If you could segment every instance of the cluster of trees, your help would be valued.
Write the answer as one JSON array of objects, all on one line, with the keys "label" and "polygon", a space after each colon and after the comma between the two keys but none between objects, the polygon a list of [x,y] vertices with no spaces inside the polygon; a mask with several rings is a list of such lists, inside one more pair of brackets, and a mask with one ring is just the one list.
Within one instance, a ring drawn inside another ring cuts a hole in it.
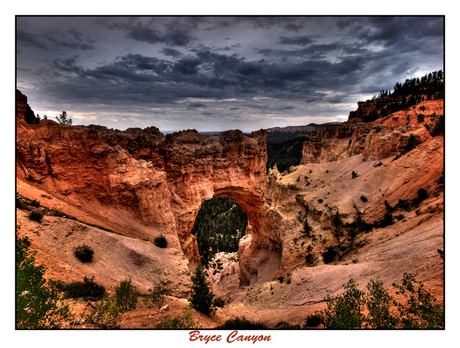
[{"label": "cluster of trees", "polygon": [[297,138],[279,143],[267,142],[267,153],[268,157],[267,162],[267,169],[272,168],[276,164],[277,168],[281,173],[287,170],[292,166],[296,166],[300,164],[302,158],[303,144],[307,139],[307,136],[302,136]]},{"label": "cluster of trees", "polygon": [[227,197],[215,197],[204,202],[196,218],[192,232],[196,237],[202,264],[206,266],[213,257],[216,252],[234,252],[238,250],[238,244],[240,239],[244,236],[247,225],[247,216],[243,209],[232,199]]},{"label": "cluster of trees", "polygon": [[[38,113],[36,117],[33,111],[31,109],[29,105],[26,106],[25,119],[26,123],[31,124],[38,124],[40,120],[40,119],[46,120],[48,119],[47,115],[44,115],[41,119]],[[73,121],[71,117],[69,115],[68,116],[66,111],[62,111],[62,112],[56,119],[59,124],[66,125],[72,125]]]},{"label": "cluster of trees", "polygon": [[354,280],[350,279],[348,283],[343,285],[344,293],[334,298],[327,296],[325,299],[328,305],[326,310],[317,314],[318,324],[322,324],[327,329],[359,329],[363,328],[378,329],[444,329],[444,310],[442,305],[437,303],[436,299],[430,292],[426,290],[423,283],[415,279],[413,275],[405,273],[401,285],[393,284],[396,289],[397,299],[388,292],[381,281],[371,279],[367,285],[368,293],[360,290]]},{"label": "cluster of trees", "polygon": [[400,110],[404,110],[424,100],[444,99],[444,72],[440,70],[429,73],[420,78],[407,79],[404,83],[397,82],[394,87],[393,93],[387,90],[381,90],[379,94],[372,99],[379,99],[386,98],[385,105],[378,110],[370,113],[363,118],[363,122],[370,122]]}]

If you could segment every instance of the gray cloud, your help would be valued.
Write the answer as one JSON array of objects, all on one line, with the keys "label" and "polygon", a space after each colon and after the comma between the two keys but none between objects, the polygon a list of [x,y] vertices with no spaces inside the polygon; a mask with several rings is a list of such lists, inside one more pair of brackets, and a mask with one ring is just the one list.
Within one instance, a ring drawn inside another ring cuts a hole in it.
[{"label": "gray cloud", "polygon": [[[129,126],[159,125],[168,129],[180,129],[179,119],[193,120],[194,115],[204,123],[192,127],[238,128],[238,122],[244,122],[241,127],[261,128],[278,125],[291,125],[301,119],[307,122],[308,118],[345,116],[356,107],[356,102],[377,93],[382,89],[392,89],[395,83],[425,72],[443,69],[443,17],[437,17],[221,17],[147,17],[57,18],[32,20],[25,17],[18,21],[17,35],[18,55],[18,88],[38,105],[31,105],[34,110],[61,110],[64,106],[84,119],[86,113],[99,111]],[[221,115],[219,123],[206,121],[206,116]],[[283,124],[276,123],[282,116]]]},{"label": "gray cloud", "polygon": [[303,46],[311,44],[315,42],[315,40],[310,36],[298,36],[290,37],[280,36],[279,39],[279,43],[283,44],[294,45],[298,45]]}]

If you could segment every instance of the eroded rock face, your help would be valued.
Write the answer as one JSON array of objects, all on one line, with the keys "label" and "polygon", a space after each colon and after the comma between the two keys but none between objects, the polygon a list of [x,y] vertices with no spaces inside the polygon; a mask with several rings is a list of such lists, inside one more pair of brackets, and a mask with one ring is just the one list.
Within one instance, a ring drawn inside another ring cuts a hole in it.
[{"label": "eroded rock face", "polygon": [[[64,126],[50,120],[41,120],[39,124],[25,124],[23,115],[27,100],[18,90],[17,139],[17,152],[18,180],[25,180],[55,197],[77,207],[88,215],[98,218],[102,225],[126,236],[151,240],[163,234],[171,247],[182,250],[189,260],[192,269],[200,259],[195,237],[190,233],[202,202],[215,196],[226,196],[234,199],[247,213],[251,234],[251,244],[244,249],[254,255],[261,248],[279,249],[268,232],[262,232],[266,224],[264,214],[266,204],[264,196],[267,183],[265,163],[267,159],[266,145],[267,133],[263,130],[254,132],[248,138],[239,130],[226,131],[216,136],[200,134],[193,129],[163,136],[157,128],[129,129],[123,132],[99,126]],[[243,271],[244,278],[257,271],[251,268]]]},{"label": "eroded rock face", "polygon": [[[377,160],[386,158],[408,150],[408,143],[411,135],[419,145],[431,138],[424,124],[433,125],[433,119],[429,118],[431,114],[443,115],[443,101],[435,100],[422,102],[408,110],[397,112],[385,118],[367,123],[354,123],[360,117],[352,118],[346,123],[319,125],[311,134],[309,140],[304,143],[301,163],[325,163],[335,161],[357,155],[362,153],[365,160]],[[367,113],[367,106],[373,110],[382,105],[372,101],[365,107],[361,105],[357,110],[358,114]],[[422,123],[418,120],[418,115],[423,115],[425,119]]]}]

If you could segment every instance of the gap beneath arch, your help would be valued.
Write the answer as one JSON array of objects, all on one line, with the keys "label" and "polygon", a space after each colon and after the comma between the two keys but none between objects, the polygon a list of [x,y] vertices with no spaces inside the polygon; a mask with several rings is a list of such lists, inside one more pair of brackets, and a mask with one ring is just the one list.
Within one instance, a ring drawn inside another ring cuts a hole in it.
[{"label": "gap beneath arch", "polygon": [[191,233],[196,237],[201,261],[205,268],[217,252],[224,252],[230,253],[238,251],[238,244],[240,240],[247,232],[248,220],[246,213],[234,199],[224,196],[216,196],[203,202],[199,211],[195,219]]}]

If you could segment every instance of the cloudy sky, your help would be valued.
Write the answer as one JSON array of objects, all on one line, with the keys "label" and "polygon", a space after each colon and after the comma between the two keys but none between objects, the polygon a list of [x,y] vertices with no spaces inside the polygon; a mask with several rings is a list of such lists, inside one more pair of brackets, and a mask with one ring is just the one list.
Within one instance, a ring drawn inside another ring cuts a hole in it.
[{"label": "cloudy sky", "polygon": [[195,17],[16,17],[16,66],[17,88],[27,96],[33,111],[52,120],[64,109],[73,118],[74,124],[97,124],[122,130],[131,127],[155,126],[164,131],[194,128],[200,131],[219,131],[236,128],[247,131],[278,126],[302,125],[346,120],[350,111],[356,110],[358,101],[368,99],[383,89],[392,90],[395,83],[444,68],[444,17],[342,17],[247,17]]}]

